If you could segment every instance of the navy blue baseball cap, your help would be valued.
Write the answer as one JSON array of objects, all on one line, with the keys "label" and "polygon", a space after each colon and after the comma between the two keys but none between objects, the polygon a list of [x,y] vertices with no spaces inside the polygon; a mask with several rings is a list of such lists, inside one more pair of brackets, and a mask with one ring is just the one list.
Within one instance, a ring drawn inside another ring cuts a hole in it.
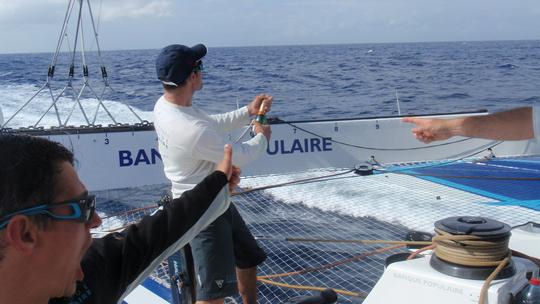
[{"label": "navy blue baseball cap", "polygon": [[162,81],[162,83],[169,85],[177,86],[185,81],[189,76],[195,67],[197,62],[207,54],[207,50],[206,46],[202,44],[198,44],[192,47],[188,47],[184,45],[174,44],[162,49],[156,60],[156,70],[158,79]]}]

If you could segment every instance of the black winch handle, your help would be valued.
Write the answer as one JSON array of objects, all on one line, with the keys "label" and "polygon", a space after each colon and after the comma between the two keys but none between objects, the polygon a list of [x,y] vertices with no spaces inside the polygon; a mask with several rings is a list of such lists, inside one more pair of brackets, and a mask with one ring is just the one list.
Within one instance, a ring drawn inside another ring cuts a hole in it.
[{"label": "black winch handle", "polygon": [[337,299],[337,294],[334,290],[330,289],[326,289],[322,291],[321,290],[320,294],[315,296],[297,297],[290,299],[288,303],[295,304],[327,304],[336,303]]}]

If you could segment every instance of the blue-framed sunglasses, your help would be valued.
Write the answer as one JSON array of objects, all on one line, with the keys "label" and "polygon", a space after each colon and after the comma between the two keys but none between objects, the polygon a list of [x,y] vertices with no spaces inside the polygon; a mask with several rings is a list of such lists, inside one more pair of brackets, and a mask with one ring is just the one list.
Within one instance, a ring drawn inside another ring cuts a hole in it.
[{"label": "blue-framed sunglasses", "polygon": [[202,60],[198,60],[195,64],[194,68],[193,69],[194,73],[195,72],[203,71],[204,69],[203,63]]},{"label": "blue-framed sunglasses", "polygon": [[[83,196],[58,203],[53,203],[43,204],[14,212],[2,217],[0,220],[0,229],[5,228],[9,222],[11,218],[17,215],[38,215],[42,214],[48,216],[54,220],[59,221],[76,221],[88,223],[92,220],[95,210],[96,199],[94,195],[84,194]],[[71,210],[71,214],[65,215],[61,215],[51,212],[52,209],[60,208],[61,207],[69,207]]]}]

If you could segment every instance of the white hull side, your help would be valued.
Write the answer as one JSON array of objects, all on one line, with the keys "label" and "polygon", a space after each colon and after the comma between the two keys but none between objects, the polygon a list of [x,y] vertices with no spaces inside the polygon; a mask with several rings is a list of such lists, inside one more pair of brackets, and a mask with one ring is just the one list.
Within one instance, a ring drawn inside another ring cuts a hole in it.
[{"label": "white hull side", "polygon": [[[350,144],[367,147],[389,149],[407,149],[419,147],[423,149],[407,150],[374,150],[358,148],[342,145],[295,128],[288,124],[272,124],[272,137],[267,152],[258,161],[243,168],[243,175],[249,176],[254,175],[292,172],[309,169],[330,167],[351,168],[360,163],[369,161],[372,155],[381,163],[392,163],[451,159],[468,156],[478,151],[494,145],[494,141],[472,139],[448,145],[430,147],[416,140],[411,133],[411,125],[401,122],[400,118],[384,118],[380,119],[368,119],[298,122],[293,125],[323,137]],[[49,135],[48,138],[60,142],[73,150],[78,161],[78,171],[82,179],[91,191],[125,188],[167,183],[163,170],[162,162],[157,153],[157,139],[154,130],[141,130],[137,131],[105,132],[74,134]],[[496,156],[534,155],[540,152],[539,144],[536,140],[505,142],[492,149]],[[229,139],[236,139],[241,132],[228,135]],[[454,138],[448,142],[454,142],[461,138]]]}]

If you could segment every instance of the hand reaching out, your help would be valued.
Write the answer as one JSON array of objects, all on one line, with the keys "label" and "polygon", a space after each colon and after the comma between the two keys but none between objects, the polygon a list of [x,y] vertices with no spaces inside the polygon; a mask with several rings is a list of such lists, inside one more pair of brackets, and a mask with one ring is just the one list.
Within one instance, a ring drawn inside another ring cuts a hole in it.
[{"label": "hand reaching out", "polygon": [[414,117],[407,117],[402,119],[403,122],[412,123],[416,126],[412,130],[412,132],[416,137],[419,140],[425,143],[429,143],[433,141],[450,139],[450,137],[454,136],[450,127],[446,120],[442,119],[416,118]]}]

